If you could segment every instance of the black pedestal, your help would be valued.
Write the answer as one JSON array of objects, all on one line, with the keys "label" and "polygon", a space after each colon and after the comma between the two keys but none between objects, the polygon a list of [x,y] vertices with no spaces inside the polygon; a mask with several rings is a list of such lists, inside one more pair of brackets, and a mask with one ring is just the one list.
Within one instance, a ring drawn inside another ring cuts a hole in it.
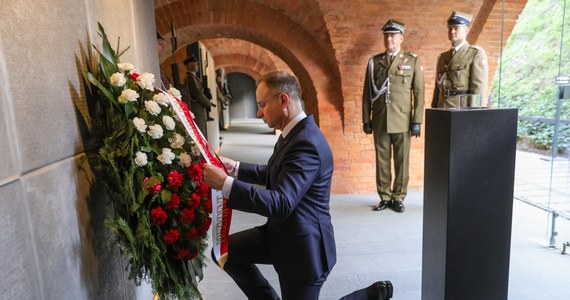
[{"label": "black pedestal", "polygon": [[422,300],[480,300],[507,299],[511,233],[512,210],[516,143],[517,109],[478,109],[456,110],[427,109],[426,117],[423,241]]}]

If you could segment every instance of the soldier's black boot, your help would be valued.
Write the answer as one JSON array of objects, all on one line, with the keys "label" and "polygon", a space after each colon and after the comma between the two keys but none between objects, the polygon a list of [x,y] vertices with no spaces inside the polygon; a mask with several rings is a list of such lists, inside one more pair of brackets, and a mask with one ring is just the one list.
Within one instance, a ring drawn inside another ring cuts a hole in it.
[{"label": "soldier's black boot", "polygon": [[392,207],[393,203],[393,200],[381,200],[377,206],[373,207],[373,210],[376,211],[380,211],[385,209],[389,207]]}]

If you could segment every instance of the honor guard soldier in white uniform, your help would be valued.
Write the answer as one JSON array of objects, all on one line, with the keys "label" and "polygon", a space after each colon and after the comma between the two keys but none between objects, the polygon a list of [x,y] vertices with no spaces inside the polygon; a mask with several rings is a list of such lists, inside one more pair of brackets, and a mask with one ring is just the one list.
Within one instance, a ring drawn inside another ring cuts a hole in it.
[{"label": "honor guard soldier in white uniform", "polygon": [[[389,207],[398,212],[403,212],[405,208],[403,202],[406,196],[409,177],[409,159],[411,136],[419,137],[423,118],[424,104],[424,81],[423,68],[419,59],[416,54],[401,49],[405,24],[391,19],[383,27],[385,52],[373,56],[369,61],[365,78],[362,105],[363,130],[367,134],[373,133],[376,156],[376,176],[377,190],[382,201],[373,209],[379,211]],[[394,162],[394,180],[392,183],[391,164],[392,157]]]},{"label": "honor guard soldier in white uniform", "polygon": [[470,103],[469,106],[486,106],[485,98],[488,79],[488,67],[487,56],[484,50],[480,47],[468,43],[466,39],[472,18],[472,16],[464,13],[454,11],[447,21],[448,25],[448,38],[451,42],[452,48],[449,50],[440,54],[438,58],[436,73],[436,79],[433,98],[431,108],[450,108],[459,107],[459,95],[480,95],[481,103]]}]

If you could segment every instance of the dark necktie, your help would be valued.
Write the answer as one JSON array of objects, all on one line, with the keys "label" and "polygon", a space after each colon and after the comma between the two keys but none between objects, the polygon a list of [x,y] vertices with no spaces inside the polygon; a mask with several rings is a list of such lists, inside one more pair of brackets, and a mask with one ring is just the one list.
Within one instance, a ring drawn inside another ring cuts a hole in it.
[{"label": "dark necktie", "polygon": [[281,134],[278,139],[275,145],[274,150],[275,151],[281,147],[283,145],[284,141],[283,135]]}]

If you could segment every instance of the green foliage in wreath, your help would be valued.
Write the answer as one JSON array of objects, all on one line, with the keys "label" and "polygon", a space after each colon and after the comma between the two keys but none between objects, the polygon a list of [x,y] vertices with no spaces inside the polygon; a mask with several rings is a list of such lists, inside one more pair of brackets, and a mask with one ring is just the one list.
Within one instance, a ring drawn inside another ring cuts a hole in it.
[{"label": "green foliage in wreath", "polygon": [[153,74],[137,72],[132,64],[120,62],[120,57],[128,48],[120,52],[118,42],[116,51],[112,48],[103,27],[99,23],[99,33],[102,39],[102,48],[93,47],[99,55],[98,66],[89,66],[84,75],[90,85],[85,93],[99,103],[101,120],[92,120],[98,124],[97,128],[102,139],[96,155],[100,177],[95,179],[102,182],[113,203],[115,214],[106,220],[106,225],[114,232],[117,243],[126,261],[129,277],[138,285],[143,280],[150,281],[154,292],[162,299],[195,299],[201,297],[197,284],[203,277],[207,232],[211,224],[211,212],[210,189],[202,179],[202,165],[204,161],[197,146],[186,133],[182,124],[170,104],[180,98],[180,92],[173,88],[165,92],[155,88]]}]

